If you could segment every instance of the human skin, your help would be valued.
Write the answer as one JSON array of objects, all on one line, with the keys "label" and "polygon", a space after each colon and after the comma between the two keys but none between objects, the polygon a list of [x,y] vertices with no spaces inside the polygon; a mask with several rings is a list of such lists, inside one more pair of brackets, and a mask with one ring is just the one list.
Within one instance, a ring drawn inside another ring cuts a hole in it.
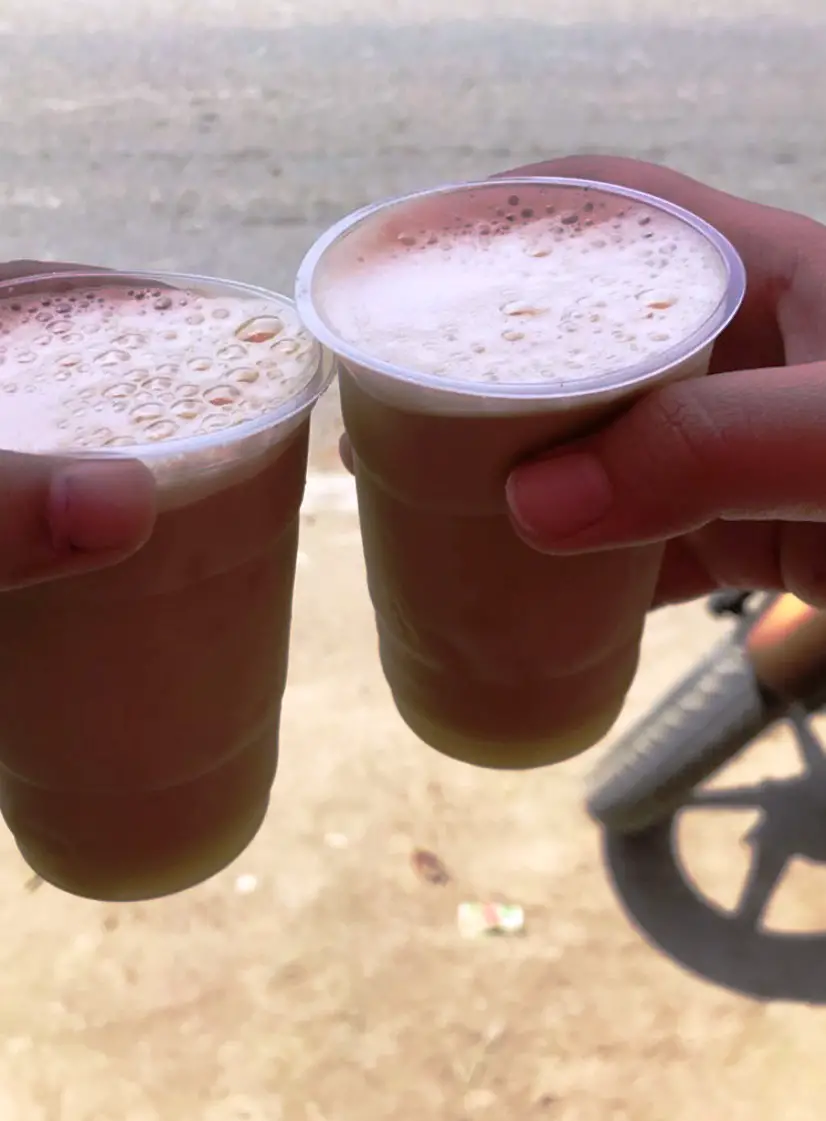
[{"label": "human skin", "polygon": [[524,167],[508,174],[579,176],[631,186],[674,201],[700,215],[728,236],[743,258],[748,276],[748,293],[741,310],[715,346],[711,377],[666,386],[653,392],[597,434],[558,449],[554,455],[516,469],[508,482],[508,497],[515,524],[523,539],[541,551],[565,557],[655,541],[666,544],[653,606],[695,598],[721,586],[785,590],[814,605],[826,606],[826,293],[826,227],[805,216],[757,204],[714,189],[667,168],[619,157],[575,156]]},{"label": "human skin", "polygon": [[[742,308],[714,347],[710,377],[667,385],[652,392],[596,434],[555,449],[554,453],[517,467],[508,483],[508,499],[515,526],[525,541],[540,551],[564,557],[650,542],[664,543],[663,559],[651,606],[694,599],[722,586],[790,591],[810,604],[826,607],[826,302],[826,227],[806,216],[755,203],[715,189],[668,168],[623,157],[576,155],[511,169],[502,176],[563,176],[620,184],[666,198],[698,214],[726,235],[744,259],[749,287]],[[343,461],[352,464],[346,436],[342,441]]]}]

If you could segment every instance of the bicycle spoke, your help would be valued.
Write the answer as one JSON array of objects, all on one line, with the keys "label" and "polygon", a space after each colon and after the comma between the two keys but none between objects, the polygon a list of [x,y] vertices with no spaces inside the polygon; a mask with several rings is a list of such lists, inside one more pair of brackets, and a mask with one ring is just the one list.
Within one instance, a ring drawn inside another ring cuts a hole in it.
[{"label": "bicycle spoke", "polygon": [[760,927],[772,898],[781,881],[788,862],[788,854],[766,847],[760,847],[759,832],[753,838],[754,856],[737,905],[732,915],[736,921],[756,930]]},{"label": "bicycle spoke", "polygon": [[788,718],[793,730],[796,743],[802,757],[804,765],[812,775],[826,780],[826,757],[822,743],[813,731],[806,710],[801,706],[795,706],[790,712]]}]

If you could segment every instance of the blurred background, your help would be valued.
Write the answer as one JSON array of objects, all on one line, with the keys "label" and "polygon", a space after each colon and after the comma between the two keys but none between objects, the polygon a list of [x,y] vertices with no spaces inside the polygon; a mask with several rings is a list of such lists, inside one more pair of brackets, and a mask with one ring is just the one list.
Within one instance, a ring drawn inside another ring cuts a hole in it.
[{"label": "blurred background", "polygon": [[[581,810],[582,760],[530,777],[475,773],[427,751],[400,725],[378,671],[352,494],[336,463],[337,402],[331,393],[319,409],[304,522],[282,766],[268,823],[248,853],[212,882],[171,901],[120,907],[79,902],[32,880],[7,836],[0,839],[0,1118],[4,1121],[431,1121],[510,1117],[578,1121],[820,1120],[826,1092],[822,1055],[826,1041],[826,850],[791,736],[775,730],[719,781],[755,787],[753,806],[687,815],[674,840],[640,863],[603,859],[600,838]],[[665,162],[734,192],[826,218],[826,5],[810,0],[429,0],[4,0],[0,9],[0,259],[33,257],[222,274],[290,292],[297,263],[315,236],[338,216],[377,197],[576,151],[617,152]],[[696,606],[659,613],[649,627],[644,665],[622,726],[635,717],[706,648],[719,628]],[[757,836],[788,857],[761,930],[741,922],[736,906]],[[458,903],[488,898],[522,905],[525,930],[494,942],[463,939],[455,923]]]}]

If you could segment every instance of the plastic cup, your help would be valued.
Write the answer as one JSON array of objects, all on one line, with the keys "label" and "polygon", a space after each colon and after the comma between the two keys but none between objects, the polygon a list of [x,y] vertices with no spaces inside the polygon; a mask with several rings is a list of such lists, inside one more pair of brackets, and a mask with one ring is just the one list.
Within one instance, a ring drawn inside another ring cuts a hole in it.
[{"label": "plastic cup", "polygon": [[[204,880],[233,860],[256,834],[265,814],[277,763],[280,708],[286,677],[299,513],[305,482],[310,412],[331,377],[331,363],[311,341],[303,386],[270,412],[213,433],[120,449],[67,453],[98,459],[119,454],[140,459],[154,471],[160,512],[150,541],[136,554],[114,568],[0,593],[0,808],[26,860],[45,880],[78,895],[111,900],[149,898],[181,890]],[[283,297],[251,286],[195,276],[146,273],[73,272],[23,279],[0,285],[0,298],[42,292],[51,296],[119,284],[267,302],[274,316],[292,304]]]},{"label": "plastic cup", "polygon": [[[368,581],[376,616],[382,665],[400,715],[421,739],[449,756],[491,767],[524,768],[545,764],[581,751],[599,740],[617,718],[637,666],[641,635],[660,566],[662,547],[651,545],[571,558],[543,556],[519,540],[506,513],[505,482],[515,463],[593,429],[656,385],[707,374],[713,342],[739,308],[746,287],[742,262],[726,239],[701,219],[672,204],[629,189],[579,180],[521,178],[446,186],[370,206],[350,215],[322,235],[304,259],[297,278],[296,303],[304,324],[341,360],[340,387],[344,420],[353,451]],[[544,215],[546,206],[573,211],[587,204],[618,211],[630,201],[670,214],[697,230],[718,252],[725,281],[719,304],[701,327],[655,357],[617,371],[583,370],[575,380],[551,377],[543,383],[480,383],[398,367],[343,339],[325,312],[324,293],[346,283],[354,249],[368,262],[371,251],[406,238],[405,231],[450,229],[517,209]]]}]

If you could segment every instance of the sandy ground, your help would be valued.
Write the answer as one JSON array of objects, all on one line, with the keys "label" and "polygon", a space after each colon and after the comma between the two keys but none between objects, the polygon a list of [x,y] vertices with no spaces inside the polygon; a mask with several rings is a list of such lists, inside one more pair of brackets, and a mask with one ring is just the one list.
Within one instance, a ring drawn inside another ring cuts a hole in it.
[{"label": "sandy ground", "polygon": [[[580,809],[583,760],[537,775],[494,775],[459,766],[418,745],[396,717],[377,668],[355,517],[312,501],[305,515],[282,764],[269,820],[247,853],[216,879],[178,898],[140,905],[98,905],[69,898],[45,885],[32,892],[28,872],[5,837],[0,850],[3,926],[0,1010],[0,1114],[4,1121],[189,1121],[268,1121],[518,1117],[576,1121],[676,1121],[768,1118],[811,1119],[822,1117],[826,920],[823,816],[811,782],[778,806],[767,851],[793,857],[759,933],[732,915],[750,863],[744,836],[756,819],[766,776],[794,774],[797,760],[790,736],[776,732],[724,777],[724,786],[753,786],[754,810],[697,809],[683,815],[673,858],[667,842],[602,858],[600,837]],[[694,608],[658,614],[648,632],[645,661],[624,724],[701,652],[718,627]],[[491,898],[523,904],[527,923],[524,936],[478,943],[461,938],[455,920],[459,901]],[[435,886],[415,876],[410,856],[420,847],[439,855],[450,882]]]},{"label": "sandy ground", "polygon": [[[215,880],[175,899],[140,905],[95,905],[35,885],[6,835],[0,835],[0,1121],[443,1121],[504,1118],[586,1121],[820,1121],[826,1099],[826,832],[816,750],[805,765],[789,731],[773,731],[719,779],[715,804],[694,808],[648,846],[604,846],[580,806],[587,758],[531,776],[491,775],[445,761],[418,744],[396,717],[378,669],[351,492],[334,474],[337,407],[332,395],[319,411],[303,529],[282,762],[269,819],[248,852]],[[3,256],[36,255],[221,272],[286,288],[301,253],[326,222],[371,197],[581,148],[626,151],[668,161],[733,189],[825,217],[826,150],[817,95],[826,51],[826,13],[819,0],[702,2],[689,23],[665,0],[456,0],[449,11],[435,0],[280,3],[6,0],[0,13],[0,224]],[[657,614],[648,630],[643,666],[620,727],[625,727],[707,648],[722,626],[692,607]],[[524,936],[475,942],[460,938],[457,903],[490,898],[520,903],[527,914]],[[757,848],[763,877],[782,872],[758,930],[738,905]],[[435,852],[449,873],[445,885],[422,881],[410,863],[417,848]]]}]

